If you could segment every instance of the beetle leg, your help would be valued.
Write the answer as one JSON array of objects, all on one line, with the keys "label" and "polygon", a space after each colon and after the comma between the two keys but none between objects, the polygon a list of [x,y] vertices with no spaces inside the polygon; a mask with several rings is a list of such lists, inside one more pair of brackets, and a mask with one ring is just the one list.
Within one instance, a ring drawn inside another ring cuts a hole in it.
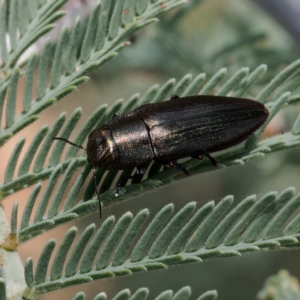
[{"label": "beetle leg", "polygon": [[170,100],[172,100],[180,98],[179,96],[174,94],[173,96],[172,94]]},{"label": "beetle leg", "polygon": [[124,181],[130,179],[137,179],[143,176],[146,170],[144,165],[140,165],[142,166],[137,166],[136,174],[134,175],[122,175],[117,183],[115,190],[115,195],[116,197],[119,196],[121,186]]},{"label": "beetle leg", "polygon": [[217,166],[218,164],[216,160],[208,154],[203,154],[208,158],[209,158],[212,164],[212,165]]},{"label": "beetle leg", "polygon": [[125,179],[122,175],[121,177],[117,183],[115,190],[115,195],[116,197],[119,196],[121,184],[122,184],[124,179]]}]

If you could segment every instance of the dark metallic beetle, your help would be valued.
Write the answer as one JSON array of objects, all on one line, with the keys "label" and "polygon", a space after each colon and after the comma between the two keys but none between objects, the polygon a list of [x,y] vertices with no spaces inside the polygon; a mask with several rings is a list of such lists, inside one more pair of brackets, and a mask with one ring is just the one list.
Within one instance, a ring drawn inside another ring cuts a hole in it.
[{"label": "dark metallic beetle", "polygon": [[[121,177],[117,185],[115,194],[118,195],[123,180],[143,175],[145,163],[152,159],[168,167],[179,167],[186,175],[190,174],[184,167],[177,163],[178,159],[189,157],[203,160],[203,155],[207,156],[215,166],[217,162],[208,154],[231,147],[245,140],[265,122],[269,114],[268,109],[262,104],[253,100],[218,96],[193,96],[181,98],[173,94],[170,101],[143,105],[132,111],[120,115],[116,114],[107,124],[93,130],[89,136],[86,150],[88,162],[92,165],[94,169],[98,168],[123,170],[130,168],[137,167],[137,175],[133,176]],[[63,138],[53,138],[65,141],[71,143]]]}]

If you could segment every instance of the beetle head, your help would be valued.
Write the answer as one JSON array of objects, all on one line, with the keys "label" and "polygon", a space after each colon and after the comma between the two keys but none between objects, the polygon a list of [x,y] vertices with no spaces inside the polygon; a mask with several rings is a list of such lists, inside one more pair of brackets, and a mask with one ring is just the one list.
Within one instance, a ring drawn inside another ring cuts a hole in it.
[{"label": "beetle head", "polygon": [[116,160],[116,148],[110,132],[107,128],[101,127],[93,130],[88,137],[88,141],[86,150],[89,163],[93,166],[99,168],[110,169],[114,168]]}]

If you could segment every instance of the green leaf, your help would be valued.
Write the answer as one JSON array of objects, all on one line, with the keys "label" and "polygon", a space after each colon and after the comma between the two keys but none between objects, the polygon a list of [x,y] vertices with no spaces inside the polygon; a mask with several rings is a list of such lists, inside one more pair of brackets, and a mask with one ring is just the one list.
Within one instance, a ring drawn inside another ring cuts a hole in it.
[{"label": "green leaf", "polygon": [[1,300],[5,300],[7,299],[6,292],[6,286],[4,281],[1,277],[0,280],[0,298]]},{"label": "green leaf", "polygon": [[108,34],[109,39],[111,40],[115,38],[117,36],[119,28],[121,23],[122,11],[124,5],[124,1],[126,0],[120,0],[115,3],[110,21],[109,25]]},{"label": "green leaf", "polygon": [[76,274],[76,270],[77,268],[82,255],[90,239],[93,234],[95,229],[95,225],[91,223],[84,231],[81,235],[74,248],[68,260],[66,265],[65,276],[68,277],[72,276]]},{"label": "green leaf", "polygon": [[[169,204],[162,209],[144,229],[143,227],[149,215],[148,210],[141,210],[134,219],[131,213],[125,213],[114,225],[114,217],[109,217],[95,234],[95,224],[88,225],[78,239],[74,247],[72,244],[76,233],[76,228],[69,229],[66,234],[54,260],[58,262],[52,267],[51,278],[45,283],[45,274],[54,245],[54,241],[50,240],[46,245],[42,253],[37,266],[36,282],[33,288],[40,291],[52,290],[90,279],[98,279],[131,274],[133,272],[142,272],[165,268],[180,263],[200,262],[204,259],[223,258],[242,255],[244,253],[292,248],[299,245],[299,226],[290,233],[283,230],[289,227],[287,220],[299,220],[299,214],[294,214],[299,204],[300,195],[292,198],[292,189],[288,189],[278,196],[274,192],[268,193],[256,201],[256,196],[249,196],[238,205],[233,207],[233,196],[227,196],[213,208],[212,203],[205,204],[202,208],[195,210],[195,202],[189,203],[173,216],[173,205]],[[187,287],[174,295],[175,299],[188,299],[190,291]],[[216,293],[212,291],[206,295],[207,299],[215,299]],[[140,235],[140,239],[135,246],[135,238]],[[66,264],[65,273],[61,272]],[[72,249],[70,256],[66,255]]]},{"label": "green leaf", "polygon": [[[31,81],[29,76],[26,86],[25,107],[25,113],[15,117],[14,91],[17,89],[11,89],[10,96],[12,100],[9,101],[6,109],[7,113],[7,127],[4,131],[0,133],[0,142],[5,137],[9,138],[11,133],[15,133],[29,124],[24,122],[33,116],[55,102],[49,102],[49,99],[59,99],[76,88],[76,86],[87,80],[83,75],[93,70],[117,55],[117,52],[131,43],[123,41],[131,36],[130,35],[142,27],[155,21],[154,17],[163,12],[171,9],[184,3],[184,0],[171,0],[169,5],[162,6],[157,3],[148,2],[147,7],[143,13],[139,15],[135,12],[127,26],[123,28],[122,19],[125,14],[123,8],[124,0],[115,2],[112,14],[109,13],[110,7],[110,1],[102,1],[92,12],[89,25],[84,30],[83,35],[85,36],[83,44],[78,41],[81,26],[81,22],[77,21],[75,28],[70,32],[65,29],[61,31],[60,38],[55,46],[54,55],[51,42],[47,42],[39,60],[38,71],[38,96],[36,102],[29,98]],[[57,9],[67,0],[54,1],[50,0],[40,6],[32,6],[35,13],[28,25],[28,29],[22,38],[18,42],[18,47],[9,58],[10,62],[7,66],[15,64],[22,53],[30,45],[39,37],[53,28],[53,22],[64,14]],[[47,79],[47,73],[50,61],[52,62],[50,72],[50,86],[48,86]],[[64,49],[67,49],[66,55],[67,59],[65,64],[62,64],[64,56]],[[33,63],[31,63],[26,66],[29,74],[32,67]],[[13,85],[15,88],[17,80],[15,80]],[[5,81],[10,81],[11,75]],[[31,19],[27,15],[26,19]],[[109,22],[108,31],[106,29]]]},{"label": "green leaf", "polygon": [[50,239],[44,248],[38,261],[35,274],[35,282],[38,284],[40,284],[44,282],[46,278],[47,271],[49,263],[49,261],[53,251],[56,244],[54,239]]},{"label": "green leaf", "polygon": [[36,201],[38,195],[41,189],[41,185],[40,183],[36,185],[35,186],[32,190],[30,195],[26,203],[26,205],[22,215],[21,227],[21,230],[27,227],[28,227],[30,218],[31,216],[33,207]]},{"label": "green leaf", "polygon": [[123,235],[132,220],[132,215],[131,213],[127,213],[116,223],[115,227],[112,231],[110,235],[105,242],[98,256],[98,258],[96,262],[96,270],[100,270],[104,268],[108,265],[111,255],[112,251],[116,246],[120,239]]},{"label": "green leaf", "polygon": [[300,71],[300,60],[297,60],[279,73],[278,75],[273,78],[269,84],[262,89],[263,90],[257,95],[256,100],[263,103],[266,103],[268,98],[270,94],[280,86],[291,76],[296,73]]},{"label": "green leaf", "polygon": [[67,36],[68,32],[66,28],[64,28],[61,33],[56,46],[51,68],[51,74],[50,76],[51,80],[51,84],[50,88],[53,89],[58,86],[59,83],[62,70],[62,65],[63,53],[64,49],[66,46]]},{"label": "green leaf", "polygon": [[36,66],[37,61],[37,57],[34,55],[29,59],[28,66],[26,72],[25,82],[24,85],[23,104],[23,111],[25,112],[29,111],[30,107],[31,107],[32,93],[32,88],[34,77],[34,73]]},{"label": "green leaf", "polygon": [[39,58],[38,68],[37,85],[37,100],[41,100],[44,96],[46,92],[47,84],[47,76],[48,70],[52,55],[52,45],[50,41],[46,41],[42,51]]},{"label": "green leaf", "polygon": [[112,227],[115,221],[115,217],[108,217],[102,224],[100,228],[91,242],[89,247],[87,249],[81,263],[80,270],[81,273],[85,273],[89,272],[92,268],[93,261],[94,261],[99,248],[102,244],[108,234],[109,234]]},{"label": "green leaf", "polygon": [[33,171],[36,173],[42,171],[46,158],[53,143],[53,137],[57,136],[57,135],[61,129],[66,119],[66,114],[62,112],[55,121],[52,127],[50,128],[48,133],[44,140],[42,145],[40,149],[40,151],[38,151],[37,156],[34,162]]},{"label": "green leaf", "polygon": [[95,28],[97,28],[98,18],[101,6],[99,4],[95,6],[95,7],[91,13],[88,22],[87,27],[83,41],[80,53],[81,57],[80,58],[82,62],[86,62],[90,57],[94,44]]},{"label": "green leaf", "polygon": [[28,287],[32,287],[34,284],[34,279],[33,266],[33,262],[32,258],[28,258],[26,261],[25,266],[25,271],[26,275],[25,277],[26,283]]},{"label": "green leaf", "polygon": [[13,150],[7,165],[5,172],[4,179],[4,183],[7,183],[12,181],[15,170],[20,154],[25,142],[25,138],[23,137],[17,142]]},{"label": "green leaf", "polygon": [[74,240],[77,233],[77,229],[75,227],[71,227],[73,228],[69,229],[64,238],[58,250],[53,263],[51,270],[51,280],[55,280],[59,279],[62,275],[62,273],[65,261],[68,253]]},{"label": "green leaf", "polygon": [[218,91],[216,94],[216,95],[225,96],[231,91],[248,76],[249,70],[248,68],[242,68],[236,72]]},{"label": "green leaf", "polygon": [[19,79],[20,75],[20,71],[18,69],[13,73],[8,89],[8,95],[6,111],[6,127],[10,127],[13,125],[15,118],[16,101],[18,86]]},{"label": "green leaf", "polygon": [[[82,110],[81,108],[77,108],[72,114],[68,120],[60,135],[61,138],[68,139],[80,119],[82,114]],[[67,144],[65,142],[59,141],[55,141],[55,145],[52,151],[51,150],[51,155],[49,161],[50,166],[54,166],[58,164],[64,148]]]},{"label": "green leaf", "polygon": [[201,90],[199,94],[200,95],[206,95],[210,93],[216,86],[219,82],[220,81],[224,78],[227,73],[227,69],[225,68],[224,68],[220,70],[204,85],[204,86]]},{"label": "green leaf", "polygon": [[36,134],[22,160],[21,164],[19,168],[18,175],[19,177],[28,173],[30,166],[36,153],[38,148],[42,142],[49,129],[48,126],[43,126]]}]

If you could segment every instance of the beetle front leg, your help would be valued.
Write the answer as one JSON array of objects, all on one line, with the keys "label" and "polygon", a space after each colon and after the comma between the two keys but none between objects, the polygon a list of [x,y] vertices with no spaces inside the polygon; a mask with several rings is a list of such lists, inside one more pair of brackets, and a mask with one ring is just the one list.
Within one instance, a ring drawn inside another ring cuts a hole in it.
[{"label": "beetle front leg", "polygon": [[117,183],[115,190],[115,195],[116,197],[119,196],[121,186],[124,181],[130,179],[136,179],[142,177],[144,174],[146,169],[144,165],[140,166],[137,166],[136,174],[134,175],[122,175]]}]

